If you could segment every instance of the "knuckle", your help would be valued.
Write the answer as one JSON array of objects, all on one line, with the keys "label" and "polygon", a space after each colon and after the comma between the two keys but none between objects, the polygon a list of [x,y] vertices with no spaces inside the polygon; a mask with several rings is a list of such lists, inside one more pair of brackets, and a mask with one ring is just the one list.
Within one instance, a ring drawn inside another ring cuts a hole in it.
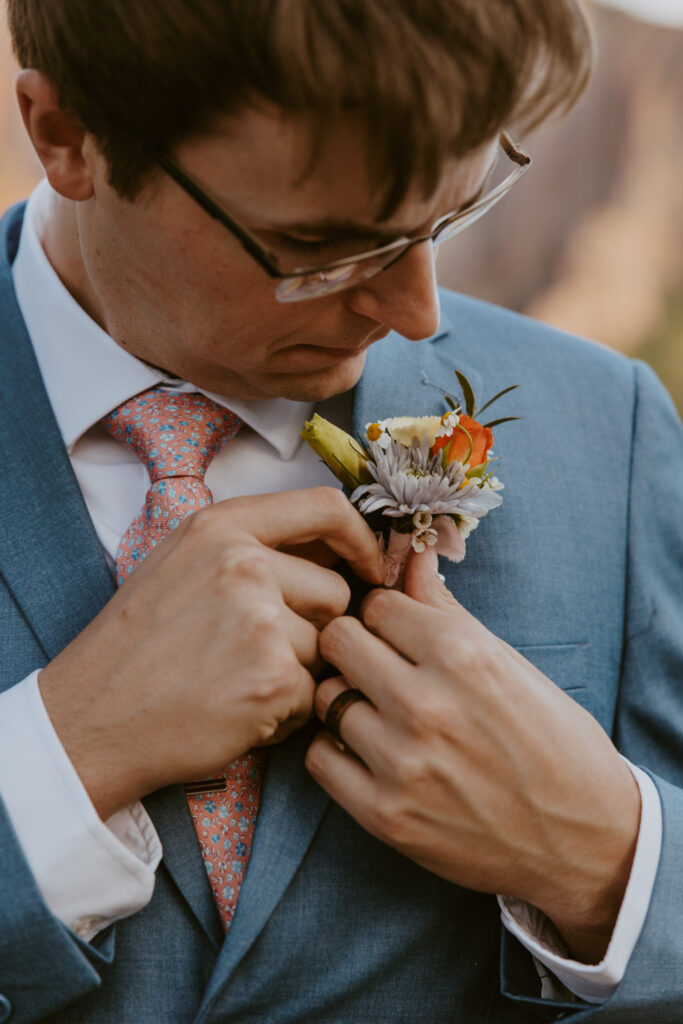
[{"label": "knuckle", "polygon": [[351,617],[341,616],[331,620],[324,628],[321,632],[319,640],[319,647],[322,657],[331,656],[347,645],[352,635],[355,626],[355,622]]},{"label": "knuckle", "polygon": [[285,612],[283,608],[269,601],[248,604],[250,605],[244,608],[241,617],[242,622],[243,634],[247,642],[253,645],[253,649],[259,653],[264,662],[274,658],[277,666],[290,654],[291,650],[286,634],[285,623]]},{"label": "knuckle", "polygon": [[392,789],[391,791],[383,793],[376,798],[373,813],[373,826],[379,836],[391,845],[398,846],[405,836],[408,825],[408,813],[405,800],[399,790]]},{"label": "knuckle", "polygon": [[[480,650],[471,638],[463,637],[457,643],[457,662],[460,676],[464,679],[473,679],[481,676],[485,663],[485,653]],[[453,666],[453,652],[448,650],[444,647],[440,652],[442,662],[447,666]]]},{"label": "knuckle", "polygon": [[344,579],[336,573],[331,573],[330,584],[329,589],[325,597],[324,605],[321,609],[321,616],[328,621],[341,617],[347,609],[350,600],[351,594],[350,588]]},{"label": "knuckle", "polygon": [[184,521],[180,524],[180,529],[194,539],[197,543],[201,543],[208,538],[214,538],[218,522],[218,518],[215,514],[214,506],[210,506],[206,508],[201,509],[186,517]]},{"label": "knuckle", "polygon": [[261,656],[260,669],[253,682],[251,693],[255,701],[260,704],[273,705],[289,710],[296,706],[301,683],[301,668],[296,659],[283,653],[268,652]]},{"label": "knuckle", "polygon": [[323,512],[328,514],[332,519],[338,520],[349,517],[349,510],[353,511],[352,507],[342,490],[334,487],[322,486],[314,489],[313,497]]},{"label": "knuckle", "polygon": [[254,544],[227,546],[216,558],[216,568],[220,579],[232,589],[236,583],[249,583],[264,584],[271,578],[268,551]]},{"label": "knuckle", "polygon": [[444,701],[439,695],[424,691],[418,696],[410,694],[409,698],[411,705],[411,722],[414,730],[422,735],[433,735],[442,733],[447,710],[444,706]]},{"label": "knuckle", "polygon": [[417,688],[411,685],[404,685],[399,687],[397,686],[392,696],[394,707],[404,725],[407,727],[410,732],[415,731],[415,722],[419,719],[425,698],[423,693]]},{"label": "knuckle", "polygon": [[391,751],[386,758],[386,766],[393,785],[400,791],[407,789],[420,780],[424,773],[421,759],[407,749],[407,744],[404,743],[401,751]]},{"label": "knuckle", "polygon": [[379,625],[384,619],[384,621],[394,613],[396,609],[397,600],[398,595],[393,591],[380,588],[371,591],[364,600],[362,608],[362,617],[364,622],[369,626]]}]

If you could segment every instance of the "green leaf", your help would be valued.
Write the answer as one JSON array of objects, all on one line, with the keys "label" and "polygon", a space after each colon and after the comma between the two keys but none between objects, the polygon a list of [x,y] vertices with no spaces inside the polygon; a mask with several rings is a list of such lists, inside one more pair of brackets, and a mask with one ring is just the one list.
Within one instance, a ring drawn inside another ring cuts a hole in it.
[{"label": "green leaf", "polygon": [[[348,482],[349,478],[356,486],[360,486],[363,481],[347,466],[339,460],[334,453],[329,453],[329,459],[336,463],[339,468],[337,472],[327,462],[328,468],[332,468],[340,481],[348,486],[349,486]],[[324,462],[326,460],[320,460]]]},{"label": "green leaf", "polygon": [[457,407],[455,402],[450,396],[446,394],[445,399],[451,410],[455,411]]},{"label": "green leaf", "polygon": [[445,444],[441,451],[441,464],[443,469],[446,469],[448,462],[449,457],[450,449],[452,445],[453,438],[451,437],[449,441]]},{"label": "green leaf", "polygon": [[455,372],[461,387],[465,403],[467,415],[471,418],[474,418],[475,412],[475,400],[473,390],[466,376],[457,369]]},{"label": "green leaf", "polygon": [[[489,459],[484,463],[481,464],[468,472],[467,476],[469,478],[473,477],[482,479],[489,475],[488,471],[491,466],[499,461],[501,457],[495,457]],[[491,469],[491,473],[495,471]]]},{"label": "green leaf", "polygon": [[515,416],[513,417],[505,417],[497,420],[491,421],[489,423],[482,425],[486,428],[492,429],[497,426],[503,423],[513,421],[520,420],[522,417]]},{"label": "green leaf", "polygon": [[469,432],[459,423],[456,428],[456,430],[459,430],[465,434],[468,438],[470,447],[466,457],[463,459],[461,465],[466,465],[473,451],[473,440]]},{"label": "green leaf", "polygon": [[498,393],[490,399],[477,411],[480,417],[484,410],[488,408],[495,402],[504,395],[509,392],[517,388],[520,385],[513,385],[504,389]]},{"label": "green leaf", "polygon": [[366,459],[371,459],[371,451],[366,445],[360,433],[357,431],[355,435],[362,450],[365,455]]}]

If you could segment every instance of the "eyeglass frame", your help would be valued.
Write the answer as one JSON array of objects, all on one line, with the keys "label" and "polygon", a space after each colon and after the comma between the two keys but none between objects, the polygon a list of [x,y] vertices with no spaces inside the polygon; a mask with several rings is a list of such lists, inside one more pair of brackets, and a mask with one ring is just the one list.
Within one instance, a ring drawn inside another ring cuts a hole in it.
[{"label": "eyeglass frame", "polygon": [[[498,142],[508,159],[518,165],[500,184],[467,207],[447,214],[438,220],[429,233],[413,237],[401,236],[383,246],[314,266],[306,266],[286,271],[280,269],[278,257],[261,244],[251,232],[211,197],[188,172],[181,168],[169,154],[161,154],[155,162],[186,194],[233,235],[245,250],[271,278],[282,280],[329,272],[348,265],[360,263],[375,258],[400,247],[399,259],[415,245],[430,241],[438,245],[438,237],[446,228],[459,220],[470,216],[483,206],[491,207],[506,194],[532,163],[532,157],[525,152],[507,131],[501,131]],[[377,272],[388,269],[394,260],[382,267],[378,267]]]}]

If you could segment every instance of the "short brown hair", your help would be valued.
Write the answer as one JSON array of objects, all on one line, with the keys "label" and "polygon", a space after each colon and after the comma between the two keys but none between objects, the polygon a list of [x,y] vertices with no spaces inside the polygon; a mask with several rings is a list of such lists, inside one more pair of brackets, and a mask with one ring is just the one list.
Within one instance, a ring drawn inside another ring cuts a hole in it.
[{"label": "short brown hair", "polygon": [[438,180],[445,158],[469,153],[511,123],[531,128],[553,112],[567,110],[581,93],[590,72],[592,46],[580,0],[143,0],[7,0],[10,30],[19,63],[42,71],[54,82],[62,104],[93,135],[107,160],[111,184],[123,196],[133,199],[155,169],[155,156],[207,128],[217,115],[235,113],[262,97],[286,112],[311,114],[319,126],[329,125],[338,114],[357,111],[368,131],[370,172],[383,197],[383,216],[388,216],[415,180],[429,194]]}]

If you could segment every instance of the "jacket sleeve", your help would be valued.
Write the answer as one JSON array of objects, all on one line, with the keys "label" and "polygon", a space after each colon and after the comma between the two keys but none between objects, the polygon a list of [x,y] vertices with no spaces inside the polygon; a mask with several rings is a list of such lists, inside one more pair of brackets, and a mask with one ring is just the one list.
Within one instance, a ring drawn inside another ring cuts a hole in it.
[{"label": "jacket sleeve", "polygon": [[619,695],[614,726],[614,742],[623,755],[650,774],[661,797],[663,821],[662,849],[648,914],[624,976],[611,997],[601,1005],[540,1001],[530,958],[510,935],[503,935],[502,978],[504,995],[527,1006],[539,1019],[608,1024],[641,1024],[648,1019],[663,1024],[680,1024],[683,1004],[683,743],[683,427],[668,394],[650,368],[636,361],[633,365],[635,394],[632,442],[624,640]]},{"label": "jacket sleeve", "polygon": [[0,1020],[12,1020],[13,1024],[28,1024],[39,1021],[99,986],[101,968],[112,961],[114,950],[114,927],[102,933],[92,945],[88,945],[52,915],[41,896],[6,813],[4,805],[0,802],[0,942]]}]

